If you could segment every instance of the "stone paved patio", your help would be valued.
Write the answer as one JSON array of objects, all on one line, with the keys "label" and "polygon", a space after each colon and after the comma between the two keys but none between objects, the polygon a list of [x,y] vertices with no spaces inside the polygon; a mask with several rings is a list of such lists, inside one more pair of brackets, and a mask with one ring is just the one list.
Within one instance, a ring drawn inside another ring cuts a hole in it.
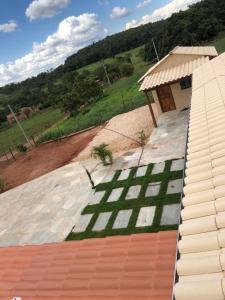
[{"label": "stone paved patio", "polygon": [[118,189],[113,189],[107,201],[108,202],[113,202],[118,201],[123,191],[123,188],[116,188]]},{"label": "stone paved patio", "polygon": [[141,186],[139,185],[135,185],[137,186],[131,186],[129,189],[125,199],[128,200],[133,199],[137,199],[141,190]]},{"label": "stone paved patio", "polygon": [[183,180],[181,179],[176,179],[178,180],[173,180],[169,181],[167,190],[167,194],[172,194],[181,193],[182,191],[182,186]]},{"label": "stone paved patio", "polygon": [[147,197],[156,196],[159,194],[159,193],[161,182],[152,182],[151,184],[150,182],[147,188],[145,196]]},{"label": "stone paved patio", "polygon": [[93,227],[93,231],[100,231],[104,230],[107,225],[112,213],[113,212],[103,212],[105,213],[100,213],[94,226]]},{"label": "stone paved patio", "polygon": [[128,210],[123,210],[119,211],[115,221],[113,225],[113,229],[117,229],[126,228],[128,225],[132,212],[132,210],[130,209]]},{"label": "stone paved patio", "polygon": [[139,212],[137,221],[136,226],[137,227],[143,227],[150,226],[152,225],[155,214],[156,207],[154,206],[150,206],[152,207],[142,207]]},{"label": "stone paved patio", "polygon": [[[125,169],[121,178],[127,178],[129,172],[126,169],[137,166],[139,161],[141,165],[147,165],[151,163],[163,162],[166,160],[174,158],[181,158],[184,154],[188,117],[189,111],[181,112],[174,111],[161,115],[158,120],[158,128],[154,130],[145,148],[141,158],[142,149],[139,148],[115,154],[115,158],[113,166],[102,167],[98,162],[92,159],[85,161],[72,163],[67,165],[41,177],[0,195],[0,246],[7,246],[29,244],[36,244],[50,242],[58,242],[63,241],[79,219],[82,211],[89,201],[93,201],[97,206],[100,200],[100,196],[93,196],[93,192],[86,174],[82,166],[86,166],[91,172],[95,184],[102,182],[111,182],[115,175],[115,170]],[[171,166],[173,171],[181,167],[183,161],[178,161]],[[140,177],[144,176],[147,169],[145,166],[136,172]]]},{"label": "stone paved patio", "polygon": [[180,204],[170,204],[172,205],[167,205],[163,206],[163,210],[160,224],[163,225],[170,225],[177,224],[179,223],[180,213]]},{"label": "stone paved patio", "polygon": [[[94,232],[103,233],[103,237],[108,234],[104,230],[108,230],[114,234],[113,230],[127,230],[131,233],[136,229],[140,230],[148,227],[149,230],[156,226],[159,228],[167,226],[176,226],[179,220],[180,210],[180,204],[182,185],[182,174],[183,160],[168,161],[138,168],[119,171],[114,173],[113,181],[109,182],[101,182],[97,189],[101,189],[95,194],[102,196],[103,194],[107,197],[104,202],[100,202],[93,208],[89,205],[87,208],[88,213],[83,212],[85,217],[86,213],[89,219],[91,211],[95,216],[95,223],[90,219],[87,232],[92,233],[92,238]],[[127,180],[120,181],[121,177],[126,177]],[[123,209],[125,202],[127,209]],[[83,230],[84,237],[87,231]],[[129,226],[131,218],[133,220]],[[82,225],[85,221],[81,220]],[[139,184],[133,184],[138,181]],[[157,178],[162,180],[156,181]],[[140,174],[140,176],[135,175]],[[80,226],[78,222],[78,227]]]},{"label": "stone paved patio", "polygon": [[[80,215],[83,209],[92,197],[93,193],[89,180],[81,164],[77,163],[73,163],[56,170],[43,176],[0,195],[0,246],[8,246],[30,244],[36,244],[63,241],[80,218]],[[100,168],[98,168],[93,176],[96,183],[101,182],[107,171]],[[92,167],[97,163],[92,161]],[[98,202],[97,195],[94,201]],[[91,166],[91,162],[87,163]]]}]

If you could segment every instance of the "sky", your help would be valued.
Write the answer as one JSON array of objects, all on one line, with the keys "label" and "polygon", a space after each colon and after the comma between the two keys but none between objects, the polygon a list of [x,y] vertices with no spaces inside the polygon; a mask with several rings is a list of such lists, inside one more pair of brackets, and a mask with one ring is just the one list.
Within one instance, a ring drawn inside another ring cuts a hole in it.
[{"label": "sky", "polygon": [[13,82],[18,82],[27,78],[56,67],[63,63],[67,57],[76,52],[80,49],[109,35],[143,24],[167,18],[173,13],[178,11],[187,9],[189,5],[202,0],[6,0],[8,1],[0,0],[0,7],[0,87]]}]

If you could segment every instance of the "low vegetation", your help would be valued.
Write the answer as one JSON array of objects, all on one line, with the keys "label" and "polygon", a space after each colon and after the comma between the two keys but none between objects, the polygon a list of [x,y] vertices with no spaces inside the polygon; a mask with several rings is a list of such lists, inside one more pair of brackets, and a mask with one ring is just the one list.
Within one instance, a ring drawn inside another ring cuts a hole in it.
[{"label": "low vegetation", "polygon": [[6,184],[4,180],[0,178],[0,193],[4,192],[6,188]]},{"label": "low vegetation", "polygon": [[17,150],[21,153],[26,153],[28,149],[25,145],[21,144],[18,144],[16,147]]},{"label": "low vegetation", "polygon": [[[53,128],[44,133],[40,141],[41,142],[51,139],[55,139],[63,135],[78,131],[92,126],[96,126],[104,123],[104,122],[121,113],[127,112],[141,106],[145,105],[145,100],[143,94],[138,91],[138,86],[137,81],[145,71],[149,68],[149,64],[143,61],[143,60],[139,55],[140,47],[124,53],[123,52],[120,56],[126,57],[127,55],[132,60],[133,74],[128,77],[124,77],[119,80],[114,80],[111,85],[105,85],[102,96],[96,101],[90,101],[76,112],[71,113],[71,117],[58,124],[56,128]],[[93,72],[98,68],[100,63],[96,63],[82,68],[82,72]],[[114,63],[112,62],[117,58],[112,58],[105,61],[106,66]]]},{"label": "low vegetation", "polygon": [[107,150],[108,145],[103,143],[104,144],[102,144],[98,146],[93,147],[91,154],[92,157],[101,161],[104,166],[111,165],[113,162],[113,156],[112,152],[108,149]]},{"label": "low vegetation", "polygon": [[143,147],[146,143],[148,137],[146,136],[148,135],[146,135],[144,130],[140,130],[142,131],[138,132],[138,140],[141,146]]},{"label": "low vegetation", "polygon": [[[129,57],[120,57],[122,53],[143,45],[146,47],[140,50],[140,55],[147,61],[155,61],[155,54],[152,43],[152,39],[155,39],[160,58],[177,45],[201,45],[214,39],[221,32],[225,31],[225,4],[224,0],[204,0],[190,6],[190,9],[173,14],[170,18],[141,26],[115,34],[84,48],[67,58],[64,64],[51,71],[44,72],[35,77],[29,78],[22,82],[5,86],[0,88],[0,122],[5,120],[7,113],[7,105],[9,104],[17,110],[24,106],[37,107],[41,109],[52,106],[59,103],[63,97],[70,92],[70,78],[73,77],[75,71],[79,72],[88,65],[102,61],[102,59],[112,58],[112,63],[108,63],[106,67],[112,80],[126,76],[132,75],[132,66],[129,61]],[[104,82],[105,73],[100,63],[98,63],[98,68],[95,69],[95,78]]]},{"label": "low vegetation", "polygon": [[[22,125],[26,132],[29,137],[33,136],[34,137],[38,136],[54,124],[63,118],[64,114],[58,109],[47,109],[37,114],[31,118],[23,121]],[[26,143],[25,139],[17,125],[14,123],[6,129],[0,130],[0,156],[9,151],[9,148],[15,149],[18,144],[22,144],[25,145]]]},{"label": "low vegetation", "polygon": [[[155,39],[160,59],[173,48],[178,45],[196,45],[215,44],[219,52],[225,51],[225,0],[204,0],[191,6],[188,10],[173,14],[170,18],[141,26],[113,35],[82,49],[67,59],[65,63],[54,70],[44,72],[35,77],[29,78],[22,82],[5,86],[0,88],[0,156],[11,147],[15,149],[16,145],[26,143],[15,125],[7,129],[6,117],[8,113],[8,103],[17,111],[26,106],[39,109],[44,112],[28,120],[22,122],[29,136],[42,135],[39,141],[42,142],[51,139],[56,139],[64,135],[90,127],[100,125],[114,116],[134,109],[145,104],[144,96],[138,92],[137,81],[155,60],[155,53],[153,48],[152,39]],[[70,118],[58,123],[63,116],[65,112],[70,114]],[[47,131],[54,123],[58,124]],[[49,109],[46,114],[46,108]]]}]

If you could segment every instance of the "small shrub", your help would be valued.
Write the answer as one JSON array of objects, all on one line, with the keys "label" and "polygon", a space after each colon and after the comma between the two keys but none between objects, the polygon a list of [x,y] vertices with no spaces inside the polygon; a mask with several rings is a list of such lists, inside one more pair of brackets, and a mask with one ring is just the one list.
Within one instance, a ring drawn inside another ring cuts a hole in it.
[{"label": "small shrub", "polygon": [[21,144],[18,144],[16,148],[19,152],[24,153],[26,153],[28,149],[25,145]]},{"label": "small shrub", "polygon": [[100,146],[93,147],[91,154],[92,157],[96,159],[100,159],[100,160],[104,166],[109,165],[111,165],[113,162],[113,156],[111,151],[107,149],[108,145],[103,143],[104,144],[98,145]]},{"label": "small shrub", "polygon": [[82,115],[84,115],[90,112],[91,111],[91,107],[86,107],[88,106],[84,107],[80,110],[80,111]]},{"label": "small shrub", "polygon": [[120,65],[120,71],[122,76],[128,77],[132,75],[134,71],[134,66],[130,63],[124,63]]},{"label": "small shrub", "polygon": [[64,131],[58,129],[54,129],[52,130],[47,132],[43,134],[41,138],[38,141],[39,144],[47,141],[54,140],[55,140],[62,137],[64,135]]},{"label": "small shrub", "polygon": [[70,112],[70,117],[75,117],[80,113],[77,111],[72,111],[74,112]]},{"label": "small shrub", "polygon": [[143,146],[146,144],[147,138],[146,134],[145,134],[144,130],[142,130],[138,132],[138,139],[139,143]]}]

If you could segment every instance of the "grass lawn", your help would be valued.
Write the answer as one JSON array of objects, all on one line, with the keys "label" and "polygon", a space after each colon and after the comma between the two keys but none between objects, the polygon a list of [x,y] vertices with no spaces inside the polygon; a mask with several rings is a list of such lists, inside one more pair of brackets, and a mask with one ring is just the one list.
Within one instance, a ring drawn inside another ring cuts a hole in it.
[{"label": "grass lawn", "polygon": [[[26,132],[29,137],[34,136],[40,135],[41,133],[63,118],[64,114],[58,109],[47,109],[37,114],[31,118],[22,122],[22,125]],[[10,128],[6,129],[2,129],[0,132],[0,155],[4,154],[4,152],[8,152],[10,146],[13,150],[18,144],[22,143],[26,143],[26,142],[21,132],[16,124],[14,123]]]},{"label": "grass lawn", "polygon": [[[67,240],[76,240],[117,235],[122,235],[135,233],[152,232],[156,232],[162,230],[170,230],[177,229],[177,224],[169,225],[161,225],[160,222],[164,205],[179,204],[181,199],[181,193],[170,194],[166,194],[169,180],[181,179],[183,175],[182,170],[176,171],[171,171],[172,160],[166,161],[164,171],[158,174],[152,174],[154,164],[149,164],[145,176],[139,177],[135,176],[138,167],[131,168],[129,176],[127,180],[118,180],[121,171],[116,172],[112,181],[108,183],[102,183],[96,186],[95,190],[96,192],[105,191],[104,195],[99,204],[89,205],[83,210],[82,215],[93,214],[89,224],[85,231],[80,233],[75,233],[71,232],[67,238]],[[152,225],[144,227],[136,227],[136,224],[139,212],[142,207],[150,207],[155,205],[155,213]],[[119,211],[132,209],[132,213],[127,227],[122,229],[114,229],[112,228]],[[100,231],[93,231],[93,227],[100,213],[103,212],[112,212],[109,220],[104,230]],[[129,200],[125,199],[128,191],[131,186],[136,186],[138,185],[142,186],[138,198]],[[146,193],[149,183],[153,183],[160,182],[160,187],[158,195],[147,197]],[[117,201],[113,202],[106,202],[114,188],[123,188],[122,193]]]},{"label": "grass lawn", "polygon": [[[61,122],[58,126],[61,131],[65,134],[81,130],[82,129],[101,124],[106,121],[119,114],[129,111],[146,104],[145,102],[144,95],[138,91],[139,86],[137,82],[140,77],[146,72],[150,65],[145,62],[139,57],[137,55],[141,47],[140,47],[127,52],[132,53],[132,61],[135,68],[133,75],[128,78],[124,78],[114,83],[109,87],[105,89],[103,98],[97,102],[92,104],[87,107],[81,112],[75,116]],[[91,70],[95,69],[98,65],[98,63],[96,63],[82,68],[82,70],[86,69]],[[105,60],[106,63],[112,61],[113,57],[109,59]],[[53,136],[54,134],[54,129],[49,130]],[[49,132],[46,132],[46,138],[49,134]],[[120,54],[124,55],[125,53]]]}]

